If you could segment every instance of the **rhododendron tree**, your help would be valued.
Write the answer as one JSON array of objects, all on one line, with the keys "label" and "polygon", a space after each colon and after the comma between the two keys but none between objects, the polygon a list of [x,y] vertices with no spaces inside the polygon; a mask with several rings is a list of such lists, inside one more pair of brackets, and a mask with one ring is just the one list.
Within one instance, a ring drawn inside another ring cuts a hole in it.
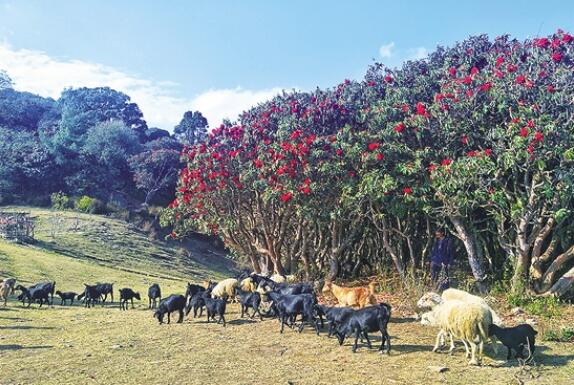
[{"label": "rhododendron tree", "polygon": [[340,274],[359,275],[362,269],[378,273],[392,268],[402,276],[424,266],[431,246],[434,226],[448,225],[459,240],[474,278],[484,287],[489,278],[506,279],[501,272],[510,269],[512,286],[518,293],[528,289],[540,294],[565,295],[574,278],[574,221],[570,220],[574,154],[573,39],[561,30],[548,37],[518,42],[504,35],[491,41],[485,36],[472,37],[449,48],[439,47],[426,59],[406,62],[401,69],[390,69],[378,64],[369,68],[363,82],[345,81],[330,90],[285,93],[244,113],[235,125],[226,124],[213,130],[205,142],[185,149],[182,155],[188,166],[181,172],[177,198],[164,215],[175,225],[176,237],[191,229],[219,234],[229,246],[251,261],[255,271],[326,273],[332,278]]}]

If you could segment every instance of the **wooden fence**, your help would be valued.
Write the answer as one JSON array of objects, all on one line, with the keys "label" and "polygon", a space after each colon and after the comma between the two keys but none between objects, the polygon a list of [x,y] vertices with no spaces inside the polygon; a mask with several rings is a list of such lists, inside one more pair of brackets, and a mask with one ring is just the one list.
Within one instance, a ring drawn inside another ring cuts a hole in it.
[{"label": "wooden fence", "polygon": [[4,212],[0,212],[0,238],[15,241],[21,243],[26,243],[34,241],[34,222],[28,213]]}]

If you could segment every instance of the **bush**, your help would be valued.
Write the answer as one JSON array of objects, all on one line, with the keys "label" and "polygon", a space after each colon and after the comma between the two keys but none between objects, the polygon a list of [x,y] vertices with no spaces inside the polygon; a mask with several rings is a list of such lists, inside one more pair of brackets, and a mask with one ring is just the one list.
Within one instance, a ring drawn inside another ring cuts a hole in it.
[{"label": "bush", "polygon": [[51,204],[52,208],[60,210],[66,210],[71,208],[72,203],[69,197],[63,193],[61,192],[57,192],[50,195]]},{"label": "bush", "polygon": [[566,342],[574,342],[574,328],[570,327],[562,327],[558,329],[554,327],[544,331],[543,335],[543,339],[547,341]]},{"label": "bush", "polygon": [[560,300],[554,297],[528,297],[513,295],[509,295],[507,298],[509,305],[521,307],[530,314],[540,316],[547,318],[559,317],[561,315]]},{"label": "bush", "polygon": [[93,214],[106,214],[106,206],[103,202],[98,199],[94,198],[85,195],[76,200],[75,205],[75,209],[81,212]]}]

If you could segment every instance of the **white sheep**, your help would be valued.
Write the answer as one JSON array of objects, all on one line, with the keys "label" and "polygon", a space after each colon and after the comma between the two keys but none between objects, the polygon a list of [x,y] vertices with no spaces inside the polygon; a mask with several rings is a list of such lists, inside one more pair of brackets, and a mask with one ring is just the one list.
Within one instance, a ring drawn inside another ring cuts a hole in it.
[{"label": "white sheep", "polygon": [[7,299],[9,295],[14,293],[14,289],[16,281],[14,278],[7,278],[9,279],[0,280],[0,299],[4,301],[4,306],[7,306]]},{"label": "white sheep", "polygon": [[286,277],[283,275],[277,274],[275,274],[271,276],[270,279],[276,283],[282,283],[286,282]]},{"label": "white sheep", "polygon": [[442,295],[432,292],[425,293],[417,302],[417,306],[422,309],[429,308],[431,309],[435,306],[449,300],[458,300],[463,302],[480,304],[489,308],[492,314],[493,323],[499,326],[503,326],[503,322],[500,318],[482,297],[476,296],[461,290],[450,288],[443,291]]},{"label": "white sheep", "polygon": [[441,329],[437,335],[435,345],[433,349],[434,353],[439,349],[440,341],[444,336],[449,336],[451,344],[449,353],[452,353],[454,349],[454,338],[461,339],[465,346],[467,357],[470,355],[469,365],[479,365],[482,358],[484,341],[488,340],[488,331],[489,327],[492,323],[492,314],[489,308],[483,305],[474,303],[469,303],[456,300],[446,301],[436,306],[429,312],[423,314],[421,322],[424,325],[438,326]]},{"label": "white sheep", "polygon": [[247,277],[241,281],[239,285],[240,289],[246,292],[255,292],[257,289],[257,287],[251,277]]},{"label": "white sheep", "polygon": [[234,278],[229,278],[221,281],[213,288],[211,294],[213,298],[228,298],[226,297],[234,298],[236,289],[239,285],[239,281]]}]

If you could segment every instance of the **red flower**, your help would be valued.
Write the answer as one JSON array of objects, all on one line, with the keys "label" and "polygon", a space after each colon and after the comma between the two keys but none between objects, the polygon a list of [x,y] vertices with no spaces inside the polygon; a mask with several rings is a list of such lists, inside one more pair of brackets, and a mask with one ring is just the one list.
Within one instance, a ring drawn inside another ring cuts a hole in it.
[{"label": "red flower", "polygon": [[472,83],[472,78],[469,76],[467,76],[465,77],[461,80],[462,85],[463,84],[464,84],[468,85]]},{"label": "red flower", "polygon": [[479,87],[480,92],[481,91],[486,92],[492,87],[492,83],[491,82],[488,82],[483,84]]},{"label": "red flower", "polygon": [[432,164],[430,164],[427,169],[428,169],[429,173],[432,173],[437,167],[436,165]]},{"label": "red flower", "polygon": [[529,120],[527,123],[527,127],[532,128],[536,127],[535,126],[535,124],[533,120]]},{"label": "red flower", "polygon": [[338,149],[337,148],[336,153],[338,156],[342,156],[343,155],[343,151],[342,149]]},{"label": "red flower", "polygon": [[405,104],[402,107],[402,111],[405,113],[407,113],[411,110],[410,109],[409,105]]},{"label": "red flower", "polygon": [[572,41],[573,39],[574,38],[570,35],[566,33],[565,33],[562,38],[562,41],[566,43],[568,43]]},{"label": "red flower", "polygon": [[472,74],[470,75],[474,75],[478,73],[479,71],[479,69],[475,66],[474,65],[471,69],[470,73]]},{"label": "red flower", "polygon": [[444,159],[441,163],[441,166],[449,166],[452,162],[452,160],[448,158]]},{"label": "red flower", "polygon": [[469,151],[468,153],[467,151],[467,156],[470,157],[475,157],[479,154],[475,151]]},{"label": "red flower", "polygon": [[541,132],[537,131],[538,132],[535,132],[534,136],[534,140],[539,142],[543,141],[544,137],[544,136]]},{"label": "red flower", "polygon": [[520,132],[520,136],[523,137],[527,137],[529,133],[529,131],[527,127],[522,127],[524,128],[521,128]]},{"label": "red flower", "polygon": [[398,123],[394,128],[394,129],[397,133],[401,133],[406,127],[404,123],[402,122]]},{"label": "red flower", "polygon": [[550,43],[548,39],[546,38],[538,38],[533,40],[533,45],[538,48],[546,48]]},{"label": "red flower", "polygon": [[502,72],[499,70],[495,70],[494,72],[494,76],[499,79],[503,78],[504,76],[503,72]]},{"label": "red flower", "polygon": [[382,153],[378,153],[377,156],[377,160],[381,161],[382,159],[383,161],[384,155]]},{"label": "red flower", "polygon": [[300,190],[303,194],[308,195],[311,193],[311,189],[307,186],[303,186],[305,187],[301,187]]},{"label": "red flower", "polygon": [[555,62],[560,62],[562,58],[562,54],[559,52],[554,52],[551,56],[552,60]]},{"label": "red flower", "polygon": [[287,202],[293,198],[293,193],[291,192],[287,192],[280,195],[280,200],[283,202]]},{"label": "red flower", "polygon": [[534,151],[534,147],[533,145],[529,145],[527,149],[528,152],[532,155]]},{"label": "red flower", "polygon": [[374,151],[380,147],[382,145],[379,143],[374,142],[376,143],[370,143],[368,146],[369,151]]},{"label": "red flower", "polygon": [[516,71],[518,67],[516,65],[509,63],[506,68],[507,72],[511,73]]},{"label": "red flower", "polygon": [[551,84],[547,86],[547,91],[551,93],[555,92],[555,87]]},{"label": "red flower", "polygon": [[384,78],[384,81],[388,83],[392,83],[393,80],[391,76],[390,75],[386,75]]},{"label": "red flower", "polygon": [[504,61],[504,57],[500,56],[498,57],[497,57],[495,66],[497,67],[495,68],[499,68],[502,65]]},{"label": "red flower", "polygon": [[290,135],[290,139],[293,140],[297,139],[298,137],[302,135],[302,131],[301,130],[297,130],[295,131]]},{"label": "red flower", "polygon": [[461,138],[461,142],[466,145],[467,143],[468,145],[468,137],[465,135],[464,134]]},{"label": "red flower", "polygon": [[524,84],[526,80],[525,76],[523,75],[518,75],[515,79],[515,83],[518,84]]},{"label": "red flower", "polygon": [[484,152],[486,156],[491,156],[492,152],[492,150],[490,149],[485,149]]},{"label": "red flower", "polygon": [[425,115],[427,114],[426,110],[426,106],[423,103],[419,102],[416,105],[416,114],[419,115]]},{"label": "red flower", "polygon": [[403,192],[405,195],[409,195],[413,193],[413,189],[409,187],[405,187],[404,189],[403,187]]},{"label": "red flower", "polygon": [[457,69],[454,67],[450,67],[448,71],[448,72],[451,77],[455,77],[457,73]]},{"label": "red flower", "polygon": [[370,87],[372,87],[376,86],[376,82],[372,81],[370,81],[366,84]]},{"label": "red flower", "polygon": [[471,98],[474,94],[474,92],[470,89],[468,89],[465,93],[468,98]]},{"label": "red flower", "polygon": [[263,166],[263,162],[259,159],[255,159],[253,162],[256,168],[262,168]]}]

